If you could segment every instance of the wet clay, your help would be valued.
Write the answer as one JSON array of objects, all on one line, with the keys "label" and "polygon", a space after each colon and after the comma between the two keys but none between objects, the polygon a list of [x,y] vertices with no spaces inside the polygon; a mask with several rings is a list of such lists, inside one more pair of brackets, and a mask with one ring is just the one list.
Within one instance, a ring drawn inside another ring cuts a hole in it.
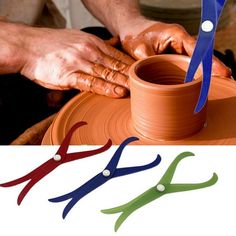
[{"label": "wet clay", "polygon": [[[162,53],[164,51],[159,49],[159,47],[154,50],[156,51],[153,51],[153,48],[149,47],[144,47],[142,46],[146,44],[146,41],[149,41],[149,38],[153,38],[153,34],[156,34],[156,32],[164,32],[163,29],[163,25],[165,24],[160,24],[158,23],[154,24],[153,24],[140,33],[135,37],[131,36],[132,35],[127,35],[122,42],[122,46],[125,51],[129,53],[133,58],[138,59],[145,57],[142,55],[153,55]],[[157,25],[162,28],[157,30]],[[152,32],[154,31],[155,33]]]},{"label": "wet clay", "polygon": [[[191,42],[187,42],[192,39],[183,28],[168,24],[160,22],[154,23],[149,23],[145,29],[136,36],[128,35],[122,40],[122,46],[125,51],[134,58],[138,60],[139,59],[145,58],[149,56],[166,53],[170,52],[171,53],[184,54],[191,55],[192,51],[191,47],[186,46]],[[179,37],[179,33],[184,39],[185,43],[181,42],[184,40]],[[174,37],[170,37],[171,34]]]},{"label": "wet clay", "polygon": [[131,110],[132,121],[135,129],[144,136],[156,140],[175,140],[184,138],[197,132],[202,129],[206,120],[206,106],[198,113],[194,114],[194,109],[197,103],[201,87],[201,71],[199,70],[194,81],[189,83],[184,83],[185,76],[189,63],[189,57],[177,55],[157,55],[139,61],[133,64],[130,69]]},{"label": "wet clay", "polygon": [[130,102],[130,98],[120,99],[114,99],[89,93],[82,93],[76,96],[67,103],[58,114],[44,138],[42,144],[53,145],[60,144],[71,127],[78,121],[86,121],[88,124],[76,131],[72,137],[71,144],[101,145],[107,142],[107,138],[111,138],[114,145],[119,145],[125,139],[131,136],[136,136],[140,140],[131,144],[146,145],[231,145],[236,144],[236,125],[235,121],[236,113],[235,106],[236,108],[236,82],[228,79],[214,78],[213,76],[209,94],[207,117],[206,127],[197,133],[184,139],[168,141],[153,140],[145,137],[135,130],[132,124],[131,117]]}]

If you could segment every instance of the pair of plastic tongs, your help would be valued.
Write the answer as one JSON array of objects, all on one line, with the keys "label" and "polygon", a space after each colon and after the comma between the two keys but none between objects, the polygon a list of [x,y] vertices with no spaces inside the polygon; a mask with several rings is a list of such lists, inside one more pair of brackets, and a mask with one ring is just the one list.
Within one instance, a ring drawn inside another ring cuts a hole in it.
[{"label": "pair of plastic tongs", "polygon": [[218,179],[217,175],[214,173],[211,179],[207,181],[202,183],[184,184],[171,184],[172,179],[177,166],[180,161],[186,157],[190,156],[194,156],[194,154],[190,152],[186,152],[179,154],[176,158],[171,164],[161,179],[158,184],[152,187],[134,199],[127,203],[123,205],[110,209],[102,210],[102,212],[108,214],[112,214],[122,212],[122,213],[116,222],[115,227],[115,231],[119,230],[118,229],[125,220],[130,215],[136,210],[149,203],[161,197],[166,194],[185,191],[200,189],[214,185]]},{"label": "pair of plastic tongs", "polygon": [[210,84],[212,68],[213,51],[215,34],[220,16],[225,4],[226,0],[202,0],[202,14],[201,21],[198,38],[190,63],[188,70],[186,75],[185,82],[191,82],[194,78],[194,76],[201,62],[202,62],[203,74],[203,78],[200,95],[199,96],[198,102],[195,108],[195,113],[199,112],[204,106],[207,100]]},{"label": "pair of plastic tongs", "polygon": [[88,124],[85,122],[79,122],[74,125],[73,125],[62,142],[58,150],[54,156],[50,159],[29,173],[22,177],[6,183],[0,184],[1,187],[9,187],[17,185],[22,183],[26,181],[29,181],[25,187],[22,190],[19,195],[17,201],[17,203],[19,206],[26,195],[34,185],[51,172],[59,166],[65,163],[77,160],[83,158],[95,155],[103,152],[107,150],[111,147],[112,143],[110,139],[108,141],[103,147],[93,150],[79,152],[71,153],[67,153],[69,145],[72,135],[76,129],[82,126]]},{"label": "pair of plastic tongs", "polygon": [[97,188],[104,184],[108,181],[113,178],[131,174],[152,168],[156,166],[160,163],[161,159],[160,155],[157,155],[156,159],[152,162],[148,164],[141,166],[129,167],[121,168],[117,168],[118,163],[120,159],[122,153],[126,145],[127,145],[131,142],[138,140],[138,138],[134,137],[130,137],[121,143],[108,164],[103,171],[98,174],[81,186],[73,191],[64,195],[54,198],[48,200],[51,202],[60,202],[68,200],[70,200],[69,202],[64,209],[62,216],[64,218],[66,217],[69,212],[79,200]]}]

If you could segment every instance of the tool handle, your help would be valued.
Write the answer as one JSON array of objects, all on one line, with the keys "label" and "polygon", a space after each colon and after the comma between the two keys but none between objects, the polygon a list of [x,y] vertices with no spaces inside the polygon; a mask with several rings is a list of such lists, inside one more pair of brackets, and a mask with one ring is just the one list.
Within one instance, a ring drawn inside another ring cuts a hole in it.
[{"label": "tool handle", "polygon": [[[202,0],[202,14],[201,21],[198,38],[190,63],[188,70],[186,75],[185,82],[191,82],[194,78],[194,76],[201,62],[203,63],[203,80],[199,97],[197,104],[195,108],[195,113],[200,112],[204,106],[207,100],[210,86],[212,66],[213,54],[214,40],[215,34],[220,16],[222,12],[226,0]],[[208,31],[203,31],[202,24],[207,21],[211,21],[213,28]]]},{"label": "tool handle", "polygon": [[195,190],[204,188],[209,187],[213,185],[218,181],[218,177],[216,173],[214,173],[212,177],[207,181],[202,183],[190,184],[170,184],[170,185],[166,191],[166,193],[170,193],[186,191]]},{"label": "tool handle", "polygon": [[[189,82],[193,81],[195,73],[199,66],[209,47],[212,40],[213,40],[215,31],[216,31],[217,21],[216,4],[215,0],[202,0],[202,14],[200,26],[199,33],[196,45],[192,56],[188,70],[186,75],[185,82]],[[209,20],[213,23],[213,28],[211,31],[207,32],[203,31],[201,27],[203,22]]]},{"label": "tool handle", "polygon": [[199,97],[197,104],[195,108],[195,113],[196,113],[200,112],[205,105],[208,97],[209,87],[210,89],[211,73],[212,68],[213,52],[213,48],[214,40],[212,40],[209,48],[203,59],[203,71],[204,71],[203,75],[203,79],[201,87],[201,89]]},{"label": "tool handle", "polygon": [[108,169],[111,173],[112,176],[115,172],[122,153],[124,149],[129,143],[139,140],[137,137],[130,137],[128,138],[122,142],[116,151],[108,164],[105,169]]},{"label": "tool handle", "polygon": [[104,177],[100,172],[99,174],[95,176],[84,184],[78,188],[71,192],[54,198],[49,199],[50,202],[54,202],[55,203],[65,201],[69,199],[71,199],[64,209],[62,217],[65,218],[69,212],[78,201],[91,192],[97,188],[102,185],[107,181],[108,181],[108,178]]},{"label": "tool handle", "polygon": [[174,160],[170,165],[163,176],[159,182],[159,184],[170,184],[174,175],[175,171],[177,167],[177,166],[181,160],[189,156],[193,156],[195,155],[191,152],[182,152],[184,153],[180,153]]},{"label": "tool handle", "polygon": [[67,157],[63,160],[63,163],[65,163],[73,161],[84,158],[95,155],[99,154],[106,151],[107,150],[112,146],[112,141],[109,139],[105,145],[97,149],[86,151],[72,153],[68,153],[64,155]]},{"label": "tool handle", "polygon": [[83,121],[79,122],[78,122],[73,125],[68,132],[62,142],[57,152],[57,154],[59,154],[63,156],[64,155],[67,153],[71,138],[76,129],[77,129],[82,126],[86,125],[87,123]]},{"label": "tool handle", "polygon": [[158,192],[156,189],[156,187],[153,187],[149,189],[142,194],[135,198],[129,202],[123,205],[121,205],[117,207],[112,208],[103,210],[100,212],[107,214],[113,214],[117,213],[122,212],[122,213],[118,218],[115,224],[115,230],[116,232],[119,228],[128,217],[130,215],[136,210],[149,203],[162,196],[163,194]]},{"label": "tool handle", "polygon": [[158,154],[155,160],[152,162],[148,164],[142,166],[130,167],[120,168],[116,169],[115,173],[114,173],[113,177],[119,177],[125,175],[136,173],[142,171],[152,168],[158,165],[161,161],[161,156]]}]

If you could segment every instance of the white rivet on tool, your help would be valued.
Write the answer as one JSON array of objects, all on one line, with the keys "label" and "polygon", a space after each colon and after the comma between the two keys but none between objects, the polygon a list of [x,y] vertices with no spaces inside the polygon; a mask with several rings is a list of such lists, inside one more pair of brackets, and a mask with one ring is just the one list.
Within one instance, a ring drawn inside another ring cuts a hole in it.
[{"label": "white rivet on tool", "polygon": [[161,192],[165,191],[165,186],[161,184],[158,184],[156,188],[157,188],[157,190]]},{"label": "white rivet on tool", "polygon": [[214,24],[209,20],[207,20],[202,23],[201,28],[204,32],[211,32],[213,30],[214,26]]},{"label": "white rivet on tool", "polygon": [[60,156],[62,155],[57,154],[55,155],[54,155],[53,159],[56,161],[60,161],[62,157]]},{"label": "white rivet on tool", "polygon": [[103,169],[103,173],[102,171],[103,176],[107,177],[110,176],[110,171],[106,169],[104,171]]}]

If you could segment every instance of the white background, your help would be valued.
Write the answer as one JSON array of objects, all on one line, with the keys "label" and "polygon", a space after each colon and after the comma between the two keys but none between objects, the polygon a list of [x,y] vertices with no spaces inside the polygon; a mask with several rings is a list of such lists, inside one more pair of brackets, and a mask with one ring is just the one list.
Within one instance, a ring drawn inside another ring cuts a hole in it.
[{"label": "white background", "polygon": [[[140,146],[130,146],[125,149],[118,166],[129,166],[146,164],[154,160],[158,152],[162,157],[162,161],[159,166],[147,171],[131,175],[113,179],[108,182],[79,201],[63,221],[62,212],[67,202],[51,203],[47,199],[67,193],[75,189],[101,171],[107,164],[117,147],[113,147],[102,154],[62,165],[52,172],[33,187],[19,207],[16,202],[18,194],[26,183],[8,188],[0,188],[0,235],[22,235],[27,236],[58,235],[64,236],[85,235],[122,236],[145,235],[152,236],[160,235],[164,236],[175,235],[187,236],[212,235],[219,235],[236,236],[235,220],[236,212],[236,182],[236,157],[236,147],[197,146],[176,146],[154,146],[150,147]],[[125,203],[156,184],[174,158],[182,151],[190,151],[195,153],[195,157],[187,157],[179,163],[172,182],[188,183],[201,182],[208,180],[215,171],[218,175],[219,179],[215,186],[199,190],[166,195],[136,211],[126,220],[117,233],[114,232],[114,225],[119,214],[109,215],[101,214],[100,210],[116,206]],[[6,182],[26,174],[53,156],[57,150],[57,146],[49,147],[10,147],[2,146],[0,150],[0,183]],[[86,147],[71,147],[70,151],[77,151],[88,148]],[[88,149],[92,149],[91,145]]]}]

